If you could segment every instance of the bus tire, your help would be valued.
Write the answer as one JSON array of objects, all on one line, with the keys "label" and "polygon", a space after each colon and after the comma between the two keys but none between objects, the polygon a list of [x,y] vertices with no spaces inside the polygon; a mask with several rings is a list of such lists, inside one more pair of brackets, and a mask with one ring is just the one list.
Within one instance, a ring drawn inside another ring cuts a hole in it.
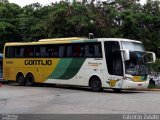
[{"label": "bus tire", "polygon": [[24,76],[22,73],[18,73],[20,74],[17,74],[16,80],[17,82],[20,86],[24,86],[26,83]]},{"label": "bus tire", "polygon": [[91,90],[95,92],[99,92],[103,90],[101,80],[97,77],[93,77],[92,79],[91,77],[90,84]]},{"label": "bus tire", "polygon": [[34,84],[34,76],[30,73],[29,72],[26,76],[26,85],[31,86],[35,85]]}]

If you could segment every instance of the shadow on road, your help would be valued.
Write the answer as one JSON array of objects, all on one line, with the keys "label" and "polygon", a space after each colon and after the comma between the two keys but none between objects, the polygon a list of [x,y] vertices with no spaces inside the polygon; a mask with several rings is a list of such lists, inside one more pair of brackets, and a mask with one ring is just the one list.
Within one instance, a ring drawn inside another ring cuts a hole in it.
[{"label": "shadow on road", "polygon": [[[89,92],[93,92],[89,87],[74,86],[68,85],[62,85],[50,84],[46,84],[42,83],[44,84],[36,84],[33,86],[21,86],[19,87],[32,87],[47,88],[58,88],[71,90],[84,91]],[[96,93],[106,93],[121,94],[135,94],[142,93],[146,93],[146,91],[138,90],[132,89],[134,90],[123,90],[119,92],[115,92],[114,90],[110,89],[104,89],[103,91],[99,92],[94,92]],[[6,84],[7,83],[3,83],[5,84],[8,86],[20,86],[18,84],[14,82],[13,82],[9,82],[9,83]]]}]

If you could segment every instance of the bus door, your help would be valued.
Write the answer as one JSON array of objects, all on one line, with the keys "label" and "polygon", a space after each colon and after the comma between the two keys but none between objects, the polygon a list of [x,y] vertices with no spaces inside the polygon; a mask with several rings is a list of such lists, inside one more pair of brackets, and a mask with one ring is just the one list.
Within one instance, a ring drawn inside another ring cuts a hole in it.
[{"label": "bus door", "polygon": [[[110,87],[115,88],[121,88],[122,84],[122,81],[119,81],[122,79],[123,75],[123,66],[121,53],[120,48],[119,42],[117,41],[106,41],[104,44],[105,51],[106,63],[108,69],[108,73],[107,77],[108,75],[107,81],[108,79],[107,83],[108,83]],[[116,86],[117,81],[118,82],[121,84],[117,84],[120,86]]]}]

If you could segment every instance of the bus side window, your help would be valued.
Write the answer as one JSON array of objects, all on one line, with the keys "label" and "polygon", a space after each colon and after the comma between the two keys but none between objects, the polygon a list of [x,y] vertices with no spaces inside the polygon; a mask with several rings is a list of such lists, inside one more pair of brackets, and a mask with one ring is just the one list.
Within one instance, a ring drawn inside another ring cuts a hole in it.
[{"label": "bus side window", "polygon": [[101,58],[102,56],[102,49],[101,44],[96,44],[95,46],[94,44],[95,56],[97,58]]},{"label": "bus side window", "polygon": [[48,57],[49,55],[50,54],[46,52],[46,46],[42,46],[44,47],[40,47],[40,51],[41,57]]},{"label": "bus side window", "polygon": [[59,45],[54,45],[52,51],[53,49],[52,53],[52,57],[58,57],[59,55]]},{"label": "bus side window", "polygon": [[85,52],[84,45],[82,43],[80,46],[80,50],[79,57],[84,57],[84,50]]},{"label": "bus side window", "polygon": [[20,47],[15,47],[15,58],[19,58],[20,56]]},{"label": "bus side window", "polygon": [[91,58],[95,56],[95,54],[94,45],[92,44],[88,45],[85,45],[85,56]]},{"label": "bus side window", "polygon": [[32,46],[26,46],[25,49],[25,56],[28,57],[34,57],[35,55],[35,49],[34,48],[36,47]]},{"label": "bus side window", "polygon": [[15,56],[15,48],[13,47],[6,47],[5,52],[6,56],[4,57],[9,58],[14,58]]},{"label": "bus side window", "polygon": [[35,56],[37,57],[41,57],[40,50],[40,46],[36,46],[35,49]]},{"label": "bus side window", "polygon": [[8,58],[9,56],[9,47],[5,47],[5,57]]},{"label": "bus side window", "polygon": [[80,46],[78,44],[74,44],[76,45],[73,45],[72,54],[73,57],[79,57],[80,52],[79,48],[80,50]]},{"label": "bus side window", "polygon": [[15,47],[15,57],[18,58],[23,58],[24,56],[24,47],[20,47],[19,46]]},{"label": "bus side window", "polygon": [[66,57],[72,57],[72,50],[73,48],[70,44],[69,46],[68,44],[67,49]]},{"label": "bus side window", "polygon": [[52,57],[53,48],[51,48],[50,44],[48,47],[47,45],[46,52],[46,57]]},{"label": "bus side window", "polygon": [[58,57],[58,53],[59,49],[58,51],[59,47],[58,45],[48,45],[47,48],[47,52],[50,58],[51,57]]},{"label": "bus side window", "polygon": [[20,50],[20,57],[23,58],[24,56],[24,47],[21,47]]},{"label": "bus side window", "polygon": [[58,56],[61,58],[62,57],[64,57],[65,53],[65,46],[59,46],[59,52]]},{"label": "bus side window", "polygon": [[83,57],[84,55],[84,45],[80,44],[70,44],[72,45],[67,45],[66,48],[66,57]]},{"label": "bus side window", "polygon": [[73,57],[84,57],[84,45],[82,44],[75,44],[73,50]]}]

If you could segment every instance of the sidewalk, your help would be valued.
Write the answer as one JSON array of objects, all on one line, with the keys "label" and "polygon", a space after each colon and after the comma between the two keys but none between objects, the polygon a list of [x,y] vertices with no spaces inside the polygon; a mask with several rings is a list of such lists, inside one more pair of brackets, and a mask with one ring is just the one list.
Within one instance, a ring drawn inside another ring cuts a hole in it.
[{"label": "sidewalk", "polygon": [[160,91],[160,88],[148,88],[144,89],[136,89],[134,90],[143,91],[158,91],[156,92]]}]

